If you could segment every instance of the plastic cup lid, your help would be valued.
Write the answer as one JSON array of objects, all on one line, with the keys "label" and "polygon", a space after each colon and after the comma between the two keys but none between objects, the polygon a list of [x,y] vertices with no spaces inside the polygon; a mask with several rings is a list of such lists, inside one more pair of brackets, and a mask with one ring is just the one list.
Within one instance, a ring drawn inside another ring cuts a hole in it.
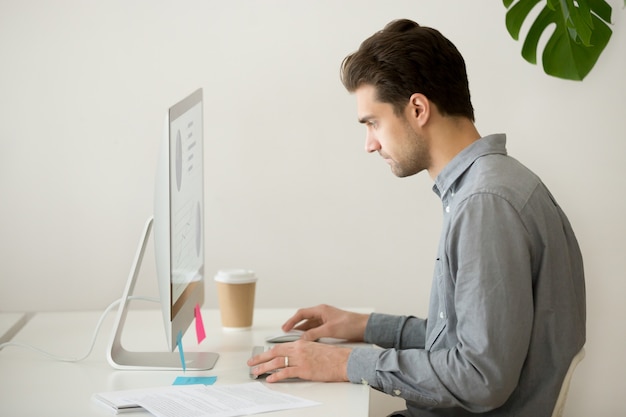
[{"label": "plastic cup lid", "polygon": [[218,282],[237,284],[251,283],[257,281],[257,278],[253,270],[241,269],[227,269],[223,270],[219,270],[214,279]]}]

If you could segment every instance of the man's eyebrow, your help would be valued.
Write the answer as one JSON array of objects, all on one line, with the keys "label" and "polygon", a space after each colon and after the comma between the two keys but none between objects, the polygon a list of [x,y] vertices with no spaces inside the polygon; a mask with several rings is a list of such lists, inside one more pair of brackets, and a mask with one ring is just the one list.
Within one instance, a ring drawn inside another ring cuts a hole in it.
[{"label": "man's eyebrow", "polygon": [[358,122],[362,124],[365,124],[369,122],[374,119],[374,116],[370,115],[366,115],[358,119]]}]

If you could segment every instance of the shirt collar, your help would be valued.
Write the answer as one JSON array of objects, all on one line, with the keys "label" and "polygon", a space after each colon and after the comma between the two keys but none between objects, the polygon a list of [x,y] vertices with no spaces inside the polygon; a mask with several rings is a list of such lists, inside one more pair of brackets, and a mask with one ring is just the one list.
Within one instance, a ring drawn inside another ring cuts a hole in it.
[{"label": "shirt collar", "polygon": [[438,194],[441,199],[461,175],[480,157],[490,154],[499,154],[506,155],[506,134],[493,134],[480,139],[465,148],[454,157],[444,168],[436,178],[433,187],[433,191]]}]

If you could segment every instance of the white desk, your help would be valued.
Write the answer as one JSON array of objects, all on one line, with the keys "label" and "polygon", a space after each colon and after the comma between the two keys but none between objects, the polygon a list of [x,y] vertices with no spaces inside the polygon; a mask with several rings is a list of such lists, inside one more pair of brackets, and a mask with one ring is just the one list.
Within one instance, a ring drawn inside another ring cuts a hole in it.
[{"label": "white desk", "polygon": [[[8,347],[0,352],[0,416],[77,416],[112,416],[111,412],[94,402],[90,397],[96,392],[172,385],[173,379],[183,373],[175,371],[122,371],[113,369],[108,365],[105,354],[109,341],[114,315],[110,314],[105,321],[92,354],[82,362],[74,363],[59,362],[22,348]],[[249,371],[246,363],[253,345],[263,344],[266,336],[277,332],[280,324],[294,312],[290,309],[256,310],[253,330],[241,332],[222,332],[219,320],[219,313],[215,310],[203,310],[203,317],[208,337],[198,346],[195,331],[192,327],[183,338],[183,346],[186,351],[202,350],[218,352],[221,356],[213,370],[201,372],[186,372],[187,376],[196,375],[217,376],[217,384],[232,384],[250,382]],[[86,350],[101,312],[72,312],[68,313],[37,313],[12,340],[32,344],[49,352],[69,357],[81,357]],[[263,416],[368,416],[370,387],[347,383],[317,383],[305,381],[266,384],[272,389],[320,402],[321,406],[263,414]],[[150,351],[166,350],[160,312],[155,310],[130,310],[122,340],[127,350]],[[127,414],[148,416],[147,412],[135,412]]]}]

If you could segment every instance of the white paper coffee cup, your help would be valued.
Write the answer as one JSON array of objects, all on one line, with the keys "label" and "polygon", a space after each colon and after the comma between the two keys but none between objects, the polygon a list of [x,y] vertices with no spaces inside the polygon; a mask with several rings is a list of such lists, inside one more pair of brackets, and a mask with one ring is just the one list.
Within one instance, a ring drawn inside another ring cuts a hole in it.
[{"label": "white paper coffee cup", "polygon": [[220,271],[214,276],[217,286],[222,325],[225,330],[247,330],[252,327],[253,319],[255,292],[257,279],[255,271],[244,269],[225,269]]}]

